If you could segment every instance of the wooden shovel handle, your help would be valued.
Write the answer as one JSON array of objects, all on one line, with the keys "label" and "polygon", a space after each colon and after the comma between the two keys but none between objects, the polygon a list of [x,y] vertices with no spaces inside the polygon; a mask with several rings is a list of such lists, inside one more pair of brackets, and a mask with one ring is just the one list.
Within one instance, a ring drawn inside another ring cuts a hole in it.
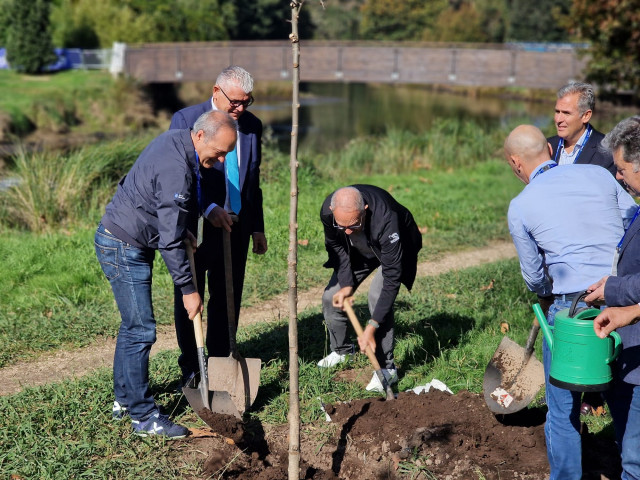
[{"label": "wooden shovel handle", "polygon": [[[204,348],[204,337],[203,330],[201,313],[199,311],[193,319],[194,327],[194,331],[196,342],[197,348]],[[193,280],[194,285],[197,291],[198,291],[194,257],[193,249],[190,241],[187,239],[185,242],[185,246],[188,258]]]},{"label": "wooden shovel handle", "polygon": [[[348,317],[351,322],[359,339],[364,333],[363,329],[356,316],[350,302],[350,297],[343,299],[343,307],[346,312]],[[374,353],[371,349],[367,344],[365,352],[375,370],[380,370],[381,368]]]}]

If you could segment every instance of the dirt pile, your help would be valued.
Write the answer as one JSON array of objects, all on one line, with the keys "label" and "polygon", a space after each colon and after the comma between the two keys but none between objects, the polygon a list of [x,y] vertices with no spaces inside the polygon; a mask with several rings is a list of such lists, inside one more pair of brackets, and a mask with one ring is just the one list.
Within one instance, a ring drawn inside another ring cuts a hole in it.
[{"label": "dirt pile", "polygon": [[[440,480],[497,479],[544,480],[549,474],[544,437],[545,409],[528,409],[512,415],[496,416],[489,411],[481,396],[463,390],[455,395],[433,390],[426,394],[400,393],[395,401],[386,401],[382,398],[367,399],[325,406],[332,422],[304,426],[301,438],[301,479],[330,480],[436,479]],[[239,425],[235,418],[214,415],[215,429],[220,435],[213,437],[191,439],[183,457],[198,455],[203,467],[201,478],[220,478],[242,480],[282,480],[287,478],[288,458],[288,426],[281,426],[265,432],[260,424]],[[583,432],[583,450],[584,478],[590,480],[619,479],[619,466],[614,442]]]}]

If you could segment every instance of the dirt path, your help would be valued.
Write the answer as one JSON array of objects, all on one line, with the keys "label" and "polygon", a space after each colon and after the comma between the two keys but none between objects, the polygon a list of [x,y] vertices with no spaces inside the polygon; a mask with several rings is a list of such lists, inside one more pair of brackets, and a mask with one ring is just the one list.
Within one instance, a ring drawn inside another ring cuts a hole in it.
[{"label": "dirt path", "polygon": [[[98,368],[112,366],[115,338],[100,338],[87,347],[69,351],[59,351],[45,355],[34,361],[17,363],[0,370],[0,395],[7,395],[16,393],[28,386],[36,386],[59,381],[65,378],[82,376]],[[483,248],[447,255],[437,261],[418,264],[418,276],[433,276],[452,270],[458,270],[513,257],[517,254],[511,242],[500,242]],[[252,323],[277,320],[288,317],[288,294],[284,293],[264,302],[259,306],[243,309],[240,318],[240,326]],[[152,356],[159,351],[177,348],[175,332],[172,326],[163,325],[158,328],[157,340],[151,352]],[[324,285],[298,293],[298,313],[310,307],[319,306]],[[368,288],[368,281],[359,290],[366,292]],[[29,372],[28,378],[24,372]]]}]

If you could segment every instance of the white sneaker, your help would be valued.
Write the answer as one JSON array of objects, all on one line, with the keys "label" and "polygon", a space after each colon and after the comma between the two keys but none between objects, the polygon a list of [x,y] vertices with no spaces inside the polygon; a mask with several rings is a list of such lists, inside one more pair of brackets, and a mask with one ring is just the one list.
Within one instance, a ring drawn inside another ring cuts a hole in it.
[{"label": "white sneaker", "polygon": [[322,368],[328,368],[333,367],[345,361],[349,361],[349,354],[339,354],[335,352],[331,352],[329,355],[319,361],[317,365]]},{"label": "white sneaker", "polygon": [[[373,376],[366,388],[367,391],[372,391],[382,393],[385,391],[383,386],[374,370]],[[398,381],[397,369],[381,369],[384,376],[387,381],[390,385],[396,384]]]}]

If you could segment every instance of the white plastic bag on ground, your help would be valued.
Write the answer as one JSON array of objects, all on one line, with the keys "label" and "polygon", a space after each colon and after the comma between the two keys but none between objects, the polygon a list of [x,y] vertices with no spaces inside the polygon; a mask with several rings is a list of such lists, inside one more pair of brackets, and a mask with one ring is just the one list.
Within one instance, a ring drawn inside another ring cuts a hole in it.
[{"label": "white plastic bag on ground", "polygon": [[426,393],[432,388],[442,391],[449,392],[447,393],[454,394],[444,383],[439,380],[434,378],[432,381],[424,385],[415,387],[406,391],[412,391],[417,394]]}]

